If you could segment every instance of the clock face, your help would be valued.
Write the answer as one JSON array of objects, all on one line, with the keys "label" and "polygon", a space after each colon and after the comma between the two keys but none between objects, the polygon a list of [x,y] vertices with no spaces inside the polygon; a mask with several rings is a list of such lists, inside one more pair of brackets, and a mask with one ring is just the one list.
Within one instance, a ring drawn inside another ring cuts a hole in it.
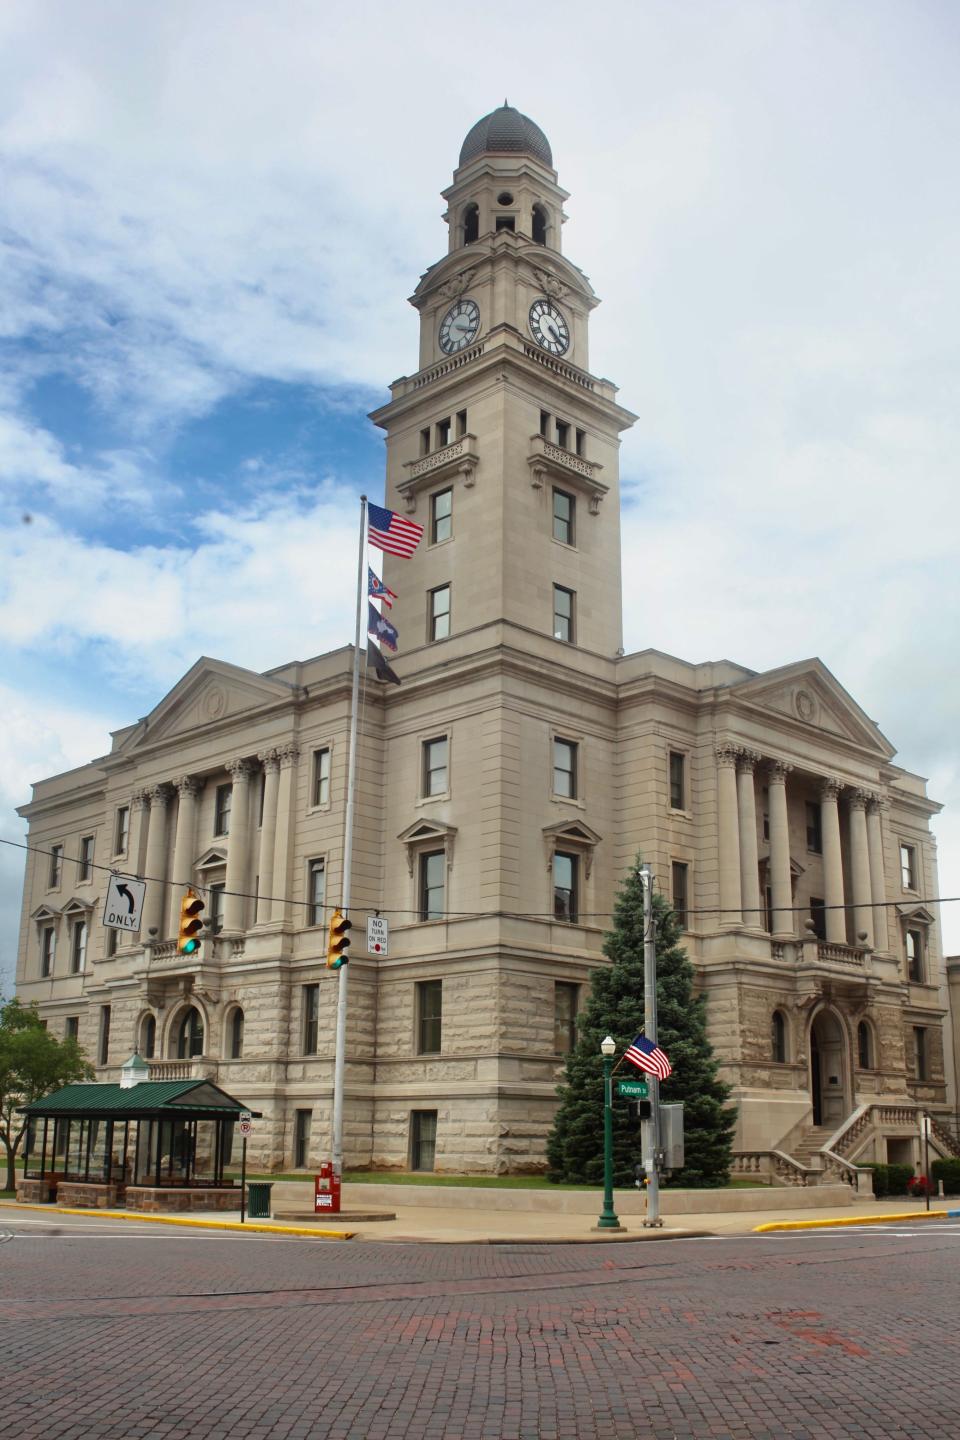
[{"label": "clock face", "polygon": [[471,343],[478,333],[480,322],[480,313],[478,305],[474,301],[462,299],[452,306],[442,320],[439,332],[439,341],[441,349],[448,354],[459,352]]},{"label": "clock face", "polygon": [[552,354],[561,355],[569,348],[570,336],[568,325],[558,308],[546,299],[537,299],[530,308],[529,321],[530,329],[538,345]]}]

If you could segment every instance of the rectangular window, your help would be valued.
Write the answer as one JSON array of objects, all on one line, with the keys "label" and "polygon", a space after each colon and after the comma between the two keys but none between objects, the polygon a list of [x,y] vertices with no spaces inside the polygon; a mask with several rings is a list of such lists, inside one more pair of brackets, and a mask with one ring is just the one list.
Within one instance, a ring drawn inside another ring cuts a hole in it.
[{"label": "rectangular window", "polygon": [[671,870],[672,890],[672,905],[678,924],[682,930],[687,930],[688,894],[688,864],[680,862],[672,862]]},{"label": "rectangular window", "polygon": [[575,453],[579,456],[583,456],[585,452],[586,431],[580,429],[576,429],[575,434]]},{"label": "rectangular window", "polygon": [[130,806],[120,806],[116,812],[114,854],[119,855],[125,855],[128,849],[129,839]]},{"label": "rectangular window", "polygon": [[495,224],[496,232],[505,231],[515,231],[515,216],[497,216]]},{"label": "rectangular window", "polygon": [[55,960],[56,938],[56,932],[54,926],[44,926],[40,934],[40,970],[41,978],[49,978],[53,973]]},{"label": "rectangular window", "polygon": [[68,1040],[78,1041],[79,1033],[79,1016],[67,1016],[65,1022],[65,1039]]},{"label": "rectangular window", "polygon": [[106,930],[105,943],[105,954],[107,958],[112,958],[117,954],[119,932],[115,929],[111,927]]},{"label": "rectangular window", "polygon": [[208,893],[208,911],[210,924],[216,930],[222,927],[224,922],[225,902],[225,882],[219,882],[210,885]]},{"label": "rectangular window", "polygon": [[906,930],[906,951],[908,974],[908,979],[914,983],[924,983],[923,934],[918,930]]},{"label": "rectangular window", "polygon": [[433,1171],[435,1164],[437,1122],[438,1112],[434,1111],[415,1111],[411,1113],[411,1168],[415,1171]]},{"label": "rectangular window", "polygon": [[554,916],[557,920],[573,924],[577,923],[578,915],[578,856],[558,851],[554,854],[553,865]]},{"label": "rectangular window", "polygon": [[445,910],[445,880],[446,858],[445,850],[421,854],[419,862],[420,893],[419,902],[419,914],[421,922],[442,918]]},{"label": "rectangular window", "polygon": [[312,806],[317,807],[329,804],[330,798],[330,776],[331,754],[329,746],[313,751],[312,792]]},{"label": "rectangular window", "polygon": [[900,844],[900,857],[902,881],[902,889],[907,890],[916,890],[917,886],[916,851],[912,845]]},{"label": "rectangular window", "polygon": [[422,796],[428,797],[446,794],[448,790],[448,737],[442,736],[423,742],[422,751],[423,762],[422,769]]},{"label": "rectangular window", "polygon": [[577,774],[578,744],[574,742],[555,737],[553,744],[553,793],[564,798],[577,798]]},{"label": "rectangular window", "polygon": [[450,633],[451,587],[447,584],[429,592],[430,607],[429,614],[429,640],[434,641],[448,637]]},{"label": "rectangular window", "polygon": [[821,854],[823,849],[822,838],[822,811],[819,803],[806,801],[806,840],[807,850],[812,853]]},{"label": "rectangular window", "polygon": [[820,942],[825,942],[826,938],[825,909],[825,900],[818,897],[810,897],[810,914],[816,937]]},{"label": "rectangular window", "polygon": [[316,857],[308,862],[309,868],[308,878],[309,892],[308,924],[314,926],[322,926],[325,922],[325,859]]},{"label": "rectangular window", "polygon": [[451,421],[448,417],[436,424],[436,442],[438,448],[444,448],[450,443]]},{"label": "rectangular window", "polygon": [[232,799],[232,784],[226,783],[216,786],[215,802],[214,831],[215,836],[228,836]]},{"label": "rectangular window", "polygon": [[452,500],[453,494],[452,487],[432,494],[430,502],[430,527],[431,543],[436,544],[450,539],[452,535]]},{"label": "rectangular window", "polygon": [[916,1080],[925,1082],[928,1078],[927,1031],[925,1027],[913,1027],[914,1049],[914,1067]]},{"label": "rectangular window", "polygon": [[307,984],[302,987],[303,1022],[303,1054],[308,1055],[316,1055],[318,1050],[318,1036],[319,1000],[320,988],[319,984]]},{"label": "rectangular window", "polygon": [[540,410],[539,432],[542,437],[546,438],[549,432],[550,415],[548,411]]},{"label": "rectangular window", "polygon": [[574,643],[574,613],[575,593],[567,588],[554,584],[553,591],[553,604],[554,608],[553,625],[554,638],[567,643]]},{"label": "rectangular window", "polygon": [[420,431],[420,455],[424,456],[430,453],[431,428],[427,426]]},{"label": "rectangular window", "polygon": [[85,969],[85,964],[87,937],[87,926],[85,921],[76,921],[73,926],[72,935],[70,974],[77,974],[83,973]]},{"label": "rectangular window", "polygon": [[467,432],[467,410],[460,410],[456,416],[456,432],[458,438],[463,438]]},{"label": "rectangular window", "polygon": [[573,496],[559,489],[553,488],[553,537],[557,540],[568,545],[573,546],[575,542],[575,500]]},{"label": "rectangular window", "polygon": [[101,1005],[100,1012],[99,1045],[98,1049],[99,1059],[98,1063],[103,1067],[109,1063],[110,1028],[111,1014],[111,1005]]},{"label": "rectangular window", "polygon": [[49,856],[50,860],[48,887],[52,889],[59,888],[61,882],[63,855],[63,844],[58,844],[51,847]]},{"label": "rectangular window", "polygon": [[559,447],[565,449],[569,449],[569,439],[570,427],[568,423],[558,420],[556,422],[556,442]]},{"label": "rectangular window", "polygon": [[87,882],[91,880],[94,851],[94,836],[89,836],[81,837],[78,872],[78,882]]},{"label": "rectangular window", "polygon": [[570,1054],[576,1046],[576,1024],[579,1000],[579,986],[573,983],[555,982],[554,1027],[554,1051],[558,1054]]},{"label": "rectangular window", "polygon": [[417,1036],[417,1054],[440,1054],[442,1046],[442,980],[430,980],[416,984]]},{"label": "rectangular window", "polygon": [[686,756],[682,752],[670,751],[669,758],[670,807],[679,810],[686,810],[686,778],[685,774]]},{"label": "rectangular window", "polygon": [[312,1123],[312,1111],[307,1109],[297,1109],[295,1113],[294,1166],[299,1169],[309,1166],[309,1152]]}]

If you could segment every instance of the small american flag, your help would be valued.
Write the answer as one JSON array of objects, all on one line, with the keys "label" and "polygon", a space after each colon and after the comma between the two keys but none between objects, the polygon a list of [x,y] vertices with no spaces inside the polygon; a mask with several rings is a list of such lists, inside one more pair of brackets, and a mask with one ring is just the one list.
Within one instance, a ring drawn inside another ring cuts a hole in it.
[{"label": "small american flag", "polygon": [[642,1034],[638,1034],[624,1052],[624,1057],[642,1071],[656,1076],[661,1080],[667,1079],[673,1071],[665,1051]]},{"label": "small american flag", "polygon": [[369,503],[368,510],[369,519],[368,532],[369,542],[387,553],[408,559],[417,547],[423,532],[423,527],[385,508]]}]

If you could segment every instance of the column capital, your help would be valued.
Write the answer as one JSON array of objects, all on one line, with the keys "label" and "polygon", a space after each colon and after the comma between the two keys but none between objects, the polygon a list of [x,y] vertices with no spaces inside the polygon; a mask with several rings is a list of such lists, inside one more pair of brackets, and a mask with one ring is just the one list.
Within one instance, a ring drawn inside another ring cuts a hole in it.
[{"label": "column capital", "polygon": [[714,749],[718,764],[722,768],[735,768],[741,751],[739,747],[729,741],[718,742]]},{"label": "column capital", "polygon": [[236,757],[227,761],[225,767],[230,774],[234,784],[247,780],[251,775],[253,767],[250,759],[246,757]]},{"label": "column capital", "polygon": [[842,781],[835,777],[822,777],[820,781],[820,789],[821,799],[827,801],[836,801],[839,795],[845,787]]},{"label": "column capital", "polygon": [[748,748],[740,748],[737,753],[736,763],[738,771],[753,774],[756,766],[760,763],[762,758],[761,753]]},{"label": "column capital", "polygon": [[146,789],[144,793],[150,804],[151,809],[157,808],[165,809],[171,798],[173,793],[172,787],[167,783],[162,783]]},{"label": "column capital", "polygon": [[793,765],[788,762],[773,758],[766,761],[768,781],[775,784],[785,784],[787,777],[793,770]]},{"label": "column capital", "polygon": [[867,806],[872,803],[875,797],[869,790],[858,788],[851,791],[849,797],[849,804],[852,809],[861,809],[866,810]]},{"label": "column capital", "polygon": [[258,753],[257,758],[265,772],[269,773],[278,772],[280,764],[280,758],[276,749],[270,748]]},{"label": "column capital", "polygon": [[276,752],[281,770],[291,767],[295,764],[299,754],[299,748],[296,741],[289,741],[281,744],[276,747]]},{"label": "column capital", "polygon": [[182,799],[186,797],[196,797],[203,787],[204,782],[201,778],[185,774],[175,778],[172,783]]},{"label": "column capital", "polygon": [[872,792],[869,797],[868,806],[868,812],[882,815],[889,810],[889,800],[883,796]]},{"label": "column capital", "polygon": [[139,810],[145,807],[148,802],[148,792],[144,789],[138,788],[131,791],[129,803],[132,810]]}]

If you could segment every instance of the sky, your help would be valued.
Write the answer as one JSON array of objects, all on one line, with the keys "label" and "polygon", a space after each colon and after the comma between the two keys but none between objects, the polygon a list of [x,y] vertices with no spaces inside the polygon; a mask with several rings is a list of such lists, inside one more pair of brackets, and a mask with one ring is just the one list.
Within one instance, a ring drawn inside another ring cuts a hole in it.
[{"label": "sky", "polygon": [[[757,671],[818,654],[947,807],[937,821],[942,895],[960,894],[960,610],[957,584],[960,302],[960,88],[960,9],[949,0],[606,0],[600,5],[489,0],[480,13],[437,3],[210,0],[3,0],[0,24],[0,837],[19,840],[31,782],[106,752],[109,732],[147,713],[201,653],[260,670],[350,641],[357,494],[383,495],[383,441],[366,417],[394,378],[417,369],[417,315],[406,302],[423,270],[447,251],[442,199],[467,129],[506,97],[546,130],[568,200],[563,252],[588,274],[603,302],[591,320],[591,365],[639,416],[622,449],[625,644],[702,660],[727,656]],[[0,987],[13,971],[23,854],[0,845]],[[960,905],[943,907],[946,950],[960,953]]]}]

